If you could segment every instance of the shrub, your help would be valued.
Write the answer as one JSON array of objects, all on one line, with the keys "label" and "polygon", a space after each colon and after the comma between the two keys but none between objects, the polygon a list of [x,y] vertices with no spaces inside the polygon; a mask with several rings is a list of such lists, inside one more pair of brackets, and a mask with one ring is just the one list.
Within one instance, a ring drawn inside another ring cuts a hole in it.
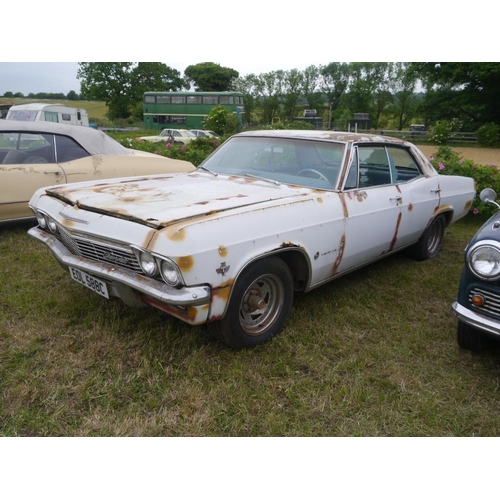
[{"label": "shrub", "polygon": [[237,116],[233,113],[229,111],[222,106],[214,106],[204,121],[204,129],[211,130],[221,135],[237,133],[240,129],[240,125]]},{"label": "shrub", "polygon": [[487,123],[482,126],[476,131],[476,135],[477,141],[480,146],[487,147],[493,147],[498,145],[498,141],[500,133],[500,126],[494,123]]},{"label": "shrub", "polygon": [[438,144],[445,144],[450,137],[451,133],[450,123],[445,120],[436,123],[432,128],[430,138],[433,143]]},{"label": "shrub", "polygon": [[476,164],[471,160],[464,159],[460,154],[454,151],[448,146],[440,146],[436,154],[430,159],[432,164],[440,174],[449,175],[458,175],[474,178],[477,194],[472,207],[473,214],[481,214],[487,216],[493,215],[497,210],[493,205],[482,203],[478,196],[482,189],[487,187],[492,188],[498,193],[500,193],[500,173],[496,165],[484,165]]},{"label": "shrub", "polygon": [[211,138],[198,138],[190,142],[186,145],[168,145],[164,142],[155,143],[148,141],[142,141],[137,139],[126,138],[117,140],[127,148],[135,149],[152,153],[174,159],[178,159],[188,161],[197,166],[219,146],[222,140]]}]

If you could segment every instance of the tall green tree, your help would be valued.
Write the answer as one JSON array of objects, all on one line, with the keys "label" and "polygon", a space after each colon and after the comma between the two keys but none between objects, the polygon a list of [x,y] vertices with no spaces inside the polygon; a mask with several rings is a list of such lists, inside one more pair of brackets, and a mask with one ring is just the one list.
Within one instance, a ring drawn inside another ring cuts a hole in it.
[{"label": "tall green tree", "polygon": [[130,117],[134,109],[142,100],[142,96],[145,91],[161,91],[178,90],[186,85],[179,72],[167,66],[163,63],[101,62],[79,63],[79,69],[76,76],[81,82],[81,91],[85,98],[104,101],[108,107],[108,118],[113,119]]},{"label": "tall green tree", "polygon": [[430,120],[446,119],[454,121],[465,130],[475,131],[482,125],[490,122],[500,124],[500,62],[437,62],[433,63],[412,63],[412,68],[417,74],[427,90],[423,105],[423,111]]},{"label": "tall green tree", "polygon": [[221,66],[211,61],[188,66],[184,71],[184,75],[188,83],[190,83],[194,86],[196,91],[211,91],[215,92],[230,91],[232,88],[234,81],[239,77],[239,73],[233,69]]}]

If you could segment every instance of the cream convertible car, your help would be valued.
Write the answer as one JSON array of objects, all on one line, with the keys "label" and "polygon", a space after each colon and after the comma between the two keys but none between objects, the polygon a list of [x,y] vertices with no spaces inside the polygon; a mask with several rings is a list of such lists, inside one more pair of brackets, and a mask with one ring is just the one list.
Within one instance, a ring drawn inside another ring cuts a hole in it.
[{"label": "cream convertible car", "polygon": [[213,152],[195,172],[146,178],[62,186],[37,191],[30,202],[40,227],[30,229],[29,234],[49,247],[70,278],[106,298],[117,296],[131,306],[154,306],[192,325],[208,323],[221,340],[233,348],[252,347],[268,340],[281,330],[290,309],[295,291],[306,292],[355,269],[405,248],[418,260],[434,257],[440,248],[445,228],[468,212],[475,197],[474,179],[438,174],[419,149],[407,142],[386,137],[315,131],[255,131],[235,135]]},{"label": "cream convertible car", "polygon": [[90,180],[100,180],[118,177],[192,171],[194,167],[191,163],[167,158],[149,153],[127,149],[101,131],[87,127],[44,122],[25,122],[0,120],[0,222],[33,217],[33,213],[28,206],[28,200],[39,187]]}]

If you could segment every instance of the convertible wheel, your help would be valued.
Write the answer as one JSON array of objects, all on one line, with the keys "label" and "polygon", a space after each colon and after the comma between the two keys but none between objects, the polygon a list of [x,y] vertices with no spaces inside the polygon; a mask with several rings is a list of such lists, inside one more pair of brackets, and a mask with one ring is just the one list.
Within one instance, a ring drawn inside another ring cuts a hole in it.
[{"label": "convertible wheel", "polygon": [[437,255],[441,247],[444,235],[445,227],[445,219],[444,215],[438,215],[426,229],[416,244],[408,248],[407,253],[416,260],[422,261],[433,258]]},{"label": "convertible wheel", "polygon": [[292,304],[293,296],[293,281],[291,273],[287,265],[280,259],[275,257],[258,261],[244,270],[235,285],[226,314],[222,319],[209,324],[209,328],[227,345],[235,349],[250,348],[254,347],[269,340],[281,330]]},{"label": "convertible wheel", "polygon": [[466,324],[459,321],[457,325],[457,342],[460,348],[475,352],[481,352],[494,344],[494,340],[489,337],[480,331]]}]

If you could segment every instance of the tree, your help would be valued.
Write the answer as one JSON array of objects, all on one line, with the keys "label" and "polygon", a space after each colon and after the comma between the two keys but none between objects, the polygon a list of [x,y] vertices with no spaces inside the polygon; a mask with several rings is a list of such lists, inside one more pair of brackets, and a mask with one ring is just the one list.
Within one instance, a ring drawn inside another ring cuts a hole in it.
[{"label": "tree", "polygon": [[224,106],[218,105],[211,109],[208,116],[204,119],[204,129],[211,130],[221,135],[237,133],[240,128],[238,120],[235,114],[224,108]]},{"label": "tree", "polygon": [[184,72],[184,76],[188,82],[194,85],[196,91],[202,91],[219,92],[231,90],[234,82],[239,76],[239,73],[231,68],[223,67],[218,64],[211,62],[206,62],[193,65],[191,65],[186,68]]},{"label": "tree", "polygon": [[[475,131],[482,125],[489,122],[500,124],[500,63],[496,62],[477,63],[473,62],[438,62],[436,63],[412,63],[411,67],[416,73],[427,90],[423,105],[423,112],[434,121],[441,119],[447,119],[455,121],[455,125],[467,130]],[[462,124],[457,124],[458,120]]]},{"label": "tree", "polygon": [[163,63],[100,62],[80,63],[77,78],[81,80],[81,91],[85,98],[104,101],[108,107],[108,118],[113,119],[130,117],[134,109],[142,100],[143,92],[150,90],[164,91],[177,90],[186,85],[177,70],[170,68]]}]

